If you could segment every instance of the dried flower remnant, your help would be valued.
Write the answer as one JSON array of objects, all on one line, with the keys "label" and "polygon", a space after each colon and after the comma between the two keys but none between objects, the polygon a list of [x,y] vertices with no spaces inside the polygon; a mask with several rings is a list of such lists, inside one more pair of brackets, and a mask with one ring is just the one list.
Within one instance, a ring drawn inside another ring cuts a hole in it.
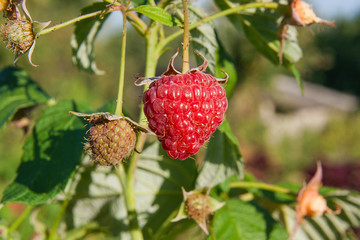
[{"label": "dried flower remnant", "polygon": [[290,4],[291,9],[290,14],[285,16],[280,26],[278,36],[280,40],[280,47],[278,55],[280,64],[282,64],[282,58],[287,30],[289,25],[300,27],[305,27],[315,23],[325,24],[336,28],[335,21],[330,21],[324,20],[318,17],[313,10],[311,5],[301,0],[292,0]]},{"label": "dried flower remnant", "polygon": [[319,189],[322,185],[322,169],[321,164],[319,161],[317,164],[317,168],[316,172],[312,178],[307,185],[305,184],[300,190],[298,194],[297,200],[296,213],[296,221],[293,229],[290,235],[289,240],[294,236],[296,232],[298,227],[302,224],[304,219],[306,216],[313,217],[317,217],[321,216],[326,213],[336,214],[340,213],[341,209],[339,208],[334,211],[327,206],[326,200],[323,196],[319,194]]},{"label": "dried flower remnant", "polygon": [[9,20],[1,26],[1,35],[3,40],[6,44],[6,48],[10,49],[16,56],[23,54],[28,51],[33,44],[34,40],[34,34],[32,30],[32,23],[24,18],[19,18],[15,20]]},{"label": "dried flower remnant", "polygon": [[50,24],[50,21],[46,22],[41,22],[33,21],[26,7],[26,0],[9,0],[6,9],[4,9],[4,16],[8,20],[3,24],[1,26],[1,36],[7,47],[15,54],[14,63],[15,64],[21,55],[27,53],[29,63],[33,66],[37,66],[32,63],[32,54],[34,50],[37,37],[40,32]]},{"label": "dried flower remnant", "polygon": [[179,211],[177,215],[171,222],[176,222],[183,219],[188,218],[192,218],[207,235],[209,234],[208,227],[208,220],[211,215],[226,204],[224,202],[220,202],[213,198],[209,196],[210,188],[200,190],[196,190],[187,192],[182,187],[183,194],[183,198],[184,198]]},{"label": "dried flower remnant", "polygon": [[313,10],[311,5],[301,0],[293,0],[291,3],[291,12],[292,18],[289,22],[290,25],[301,26],[306,26],[310,25],[314,23],[319,23],[328,25],[332,27],[336,27],[334,21],[330,21],[324,20],[316,16],[315,12]]}]

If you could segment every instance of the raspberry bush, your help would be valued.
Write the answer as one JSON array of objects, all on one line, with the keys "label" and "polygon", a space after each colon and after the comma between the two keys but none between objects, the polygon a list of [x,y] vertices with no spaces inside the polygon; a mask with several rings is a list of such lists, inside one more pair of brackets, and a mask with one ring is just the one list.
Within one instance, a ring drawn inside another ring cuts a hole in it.
[{"label": "raspberry bush", "polygon": [[[244,163],[238,141],[226,119],[226,112],[237,80],[235,65],[223,47],[219,29],[223,24],[215,24],[220,18],[228,18],[235,29],[242,33],[255,49],[275,65],[293,74],[298,82],[300,91],[304,91],[301,80],[295,65],[303,54],[296,37],[296,27],[306,27],[312,24],[335,24],[318,17],[309,4],[299,0],[271,1],[249,1],[217,0],[211,1],[217,8],[211,12],[206,6],[187,0],[131,0],[126,1],[100,0],[82,8],[78,16],[60,23],[40,22],[31,17],[32,2],[23,0],[0,1],[3,18],[1,33],[5,46],[13,52],[16,62],[22,55],[27,54],[30,65],[35,66],[30,58],[38,53],[35,46],[46,43],[46,39],[36,44],[37,39],[72,25],[76,26],[70,41],[73,63],[79,70],[94,74],[106,74],[98,68],[94,52],[95,40],[105,22],[120,20],[108,17],[115,12],[122,14],[119,80],[106,79],[119,90],[113,101],[98,109],[92,109],[91,104],[50,96],[38,82],[30,77],[34,70],[23,61],[14,66],[4,67],[0,73],[0,128],[8,127],[10,121],[24,129],[26,139],[16,177],[2,193],[1,208],[10,208],[19,202],[24,208],[16,221],[5,219],[0,223],[0,239],[218,239],[337,239],[350,237],[351,227],[360,226],[358,192],[321,186],[322,175],[320,162],[314,178],[305,186],[300,183],[270,184],[257,180],[244,172]],[[129,73],[138,77],[126,79],[127,48],[145,48],[145,54],[136,56],[137,60],[144,59],[143,76],[135,72]],[[133,105],[124,95],[130,83],[144,88],[138,98],[137,119],[126,115],[127,106]],[[160,68],[159,61],[166,50],[174,54],[166,70]],[[127,31],[136,31],[144,40],[144,46],[127,40]],[[181,72],[175,69],[174,62],[177,55],[174,45],[182,49]],[[54,206],[53,216],[46,220],[41,214]],[[32,230],[26,235],[19,226],[26,225]],[[200,67],[191,68],[196,59],[200,59]],[[92,100],[102,94],[101,89],[96,89],[97,94],[91,96]],[[315,197],[322,200],[314,205],[309,201]],[[40,71],[47,66],[41,65],[36,69]],[[157,77],[156,70],[164,73]],[[308,213],[309,208],[318,214]]]}]

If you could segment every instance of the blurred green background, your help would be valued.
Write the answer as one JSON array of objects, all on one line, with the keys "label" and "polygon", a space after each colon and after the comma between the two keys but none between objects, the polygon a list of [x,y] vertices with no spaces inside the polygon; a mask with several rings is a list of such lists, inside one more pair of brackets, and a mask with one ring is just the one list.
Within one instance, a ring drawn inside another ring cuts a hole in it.
[{"label": "blurred green background", "polygon": [[[240,143],[240,149],[244,156],[246,170],[265,182],[291,181],[304,181],[315,171],[315,161],[322,161],[324,169],[324,185],[360,190],[360,115],[358,101],[360,91],[360,15],[349,18],[336,17],[337,28],[316,25],[308,28],[298,29],[300,45],[305,55],[296,65],[305,83],[305,96],[301,96],[300,90],[290,72],[282,67],[274,66],[254,49],[244,36],[235,31],[226,19],[219,20],[217,24],[222,25],[218,35],[225,48],[234,60],[238,76],[237,88],[229,101],[227,117]],[[51,96],[57,99],[73,99],[87,104],[96,109],[109,102],[116,99],[120,59],[120,32],[121,21],[118,13],[113,13],[100,33],[96,41],[95,54],[98,67],[106,72],[103,76],[91,75],[80,71],[72,64],[70,42],[73,26],[65,28],[44,36],[37,40],[32,62],[39,65],[36,69],[28,64],[25,56],[19,60],[18,66],[25,69],[34,80]],[[144,40],[130,27],[128,34],[125,93],[125,109],[133,119],[137,119],[142,89],[134,86],[135,74],[144,75]],[[22,154],[22,146],[27,134],[16,125],[20,122],[13,121],[0,130],[0,194],[14,177]],[[40,21],[52,20],[52,24],[57,24],[79,15],[79,10],[90,3],[87,1],[55,0],[49,4],[45,1],[33,0],[27,4],[33,19]],[[11,204],[0,211],[0,221],[15,219],[24,206]],[[12,64],[13,54],[5,48],[5,44],[0,45],[0,69]],[[179,46],[181,38],[161,58],[157,70],[160,75],[165,69],[170,57]],[[43,210],[42,217],[51,219],[51,211]],[[46,208],[58,208],[50,205]],[[207,6],[211,11],[212,6]]]}]

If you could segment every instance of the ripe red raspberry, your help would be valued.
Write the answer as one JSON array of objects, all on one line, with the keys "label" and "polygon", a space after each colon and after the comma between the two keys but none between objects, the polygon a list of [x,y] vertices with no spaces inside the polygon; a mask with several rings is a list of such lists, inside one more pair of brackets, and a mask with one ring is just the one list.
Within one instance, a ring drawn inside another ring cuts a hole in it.
[{"label": "ripe red raspberry", "polygon": [[148,90],[143,94],[144,111],[149,123],[149,127],[157,136],[161,143],[163,148],[171,158],[183,160],[193,154],[197,153],[202,145],[209,140],[210,136],[222,122],[224,119],[224,114],[228,105],[225,89],[219,83],[219,81],[226,81],[228,78],[219,80],[208,74],[204,73],[208,62],[204,58],[204,64],[198,68],[192,69],[186,73],[182,74],[176,71],[173,67],[173,61],[177,54],[175,54],[171,60],[167,71],[159,78],[154,78],[149,80],[154,80],[150,85]]}]

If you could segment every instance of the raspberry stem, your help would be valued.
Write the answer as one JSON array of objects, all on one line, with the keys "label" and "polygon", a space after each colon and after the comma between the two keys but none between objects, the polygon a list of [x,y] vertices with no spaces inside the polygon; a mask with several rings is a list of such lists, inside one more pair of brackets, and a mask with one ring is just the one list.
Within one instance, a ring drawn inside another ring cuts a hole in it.
[{"label": "raspberry stem", "polygon": [[190,42],[189,37],[190,39],[189,24],[188,5],[188,0],[183,0],[182,3],[183,1],[184,20],[184,25],[183,44],[183,59],[182,64],[183,62],[182,68],[182,72],[184,73],[188,71],[190,69],[189,64],[189,48]]},{"label": "raspberry stem", "polygon": [[121,9],[122,14],[123,18],[123,21],[122,28],[123,26],[122,35],[121,51],[120,64],[119,83],[119,87],[118,91],[117,102],[115,113],[115,114],[122,115],[122,114],[123,95],[125,76],[125,66],[126,48],[127,28],[126,24],[127,22],[127,13],[126,11],[129,4],[129,0],[126,6],[126,7]]},{"label": "raspberry stem", "polygon": [[274,192],[277,192],[290,195],[296,196],[297,194],[286,188],[274,185],[258,182],[249,182],[239,181],[237,182],[233,182],[228,185],[232,188],[254,188],[261,189]]}]

